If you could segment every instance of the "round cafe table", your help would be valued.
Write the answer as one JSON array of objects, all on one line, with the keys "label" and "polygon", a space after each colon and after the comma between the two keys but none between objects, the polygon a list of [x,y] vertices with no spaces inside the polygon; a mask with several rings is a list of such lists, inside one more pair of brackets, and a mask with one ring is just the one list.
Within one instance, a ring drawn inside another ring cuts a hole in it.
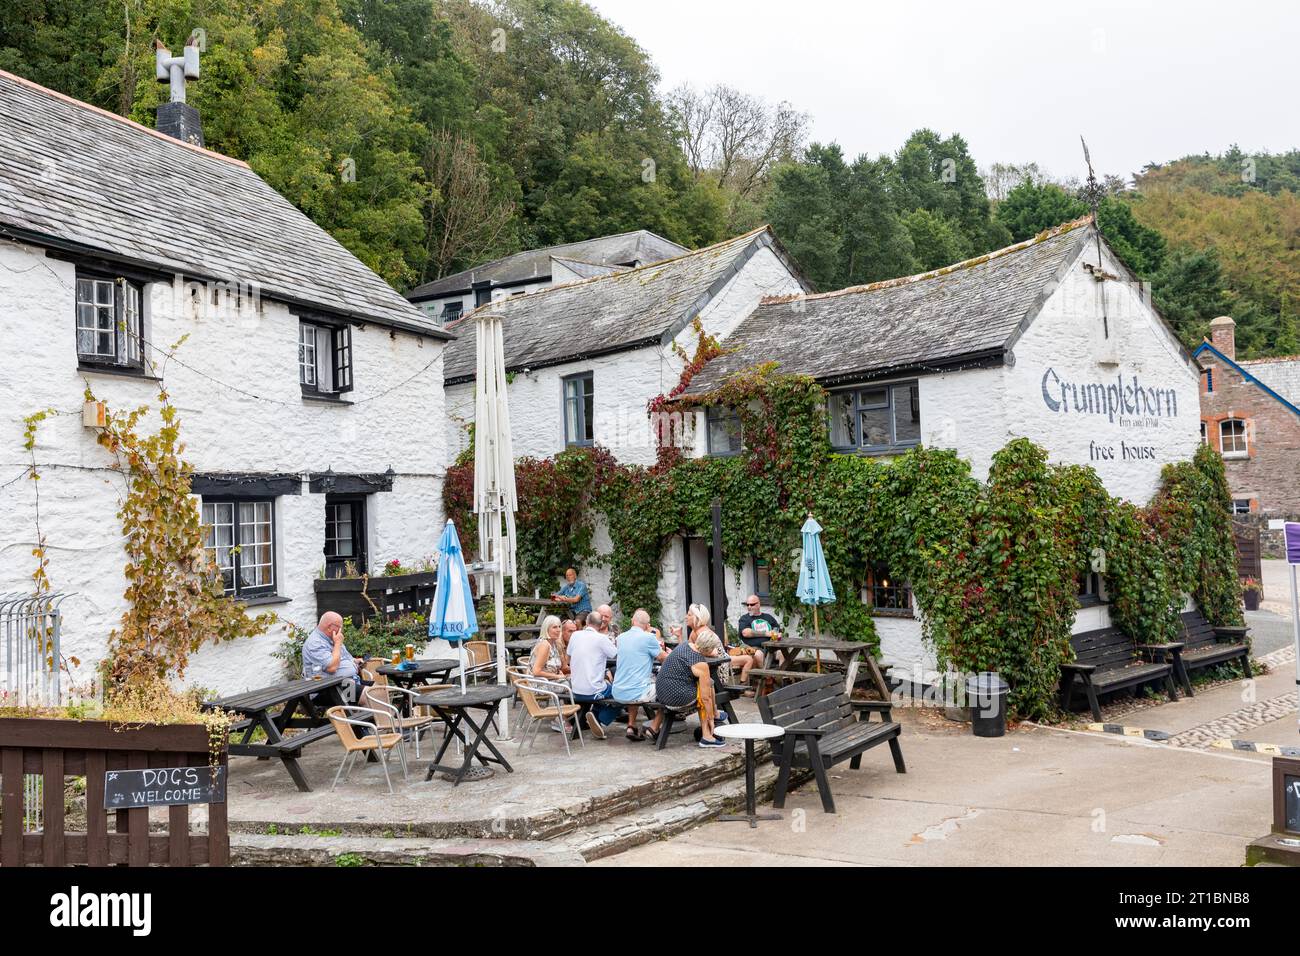
[{"label": "round cafe table", "polygon": [[783,814],[776,811],[758,812],[756,808],[755,779],[756,764],[754,746],[756,740],[771,740],[784,736],[784,727],[763,723],[729,723],[714,728],[715,735],[727,739],[736,739],[743,740],[745,744],[746,776],[746,813],[721,815],[717,818],[722,821],[748,821],[752,829],[756,828],[758,819],[771,820],[783,820]]},{"label": "round cafe table", "polygon": [[[376,673],[383,674],[393,683],[408,689],[417,689],[417,685],[428,683],[432,677],[438,683],[448,683],[449,675],[460,665],[456,659],[446,658],[442,659],[420,659],[413,662],[415,667],[407,668],[389,663],[375,667]],[[410,697],[405,694],[399,694],[399,710],[402,716],[410,716]]]}]

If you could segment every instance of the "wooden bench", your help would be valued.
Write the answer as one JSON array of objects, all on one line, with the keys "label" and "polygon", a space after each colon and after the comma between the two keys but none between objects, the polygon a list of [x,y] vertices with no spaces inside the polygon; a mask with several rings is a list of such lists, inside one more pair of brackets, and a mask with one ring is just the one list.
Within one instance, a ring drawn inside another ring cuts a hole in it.
[{"label": "wooden bench", "polygon": [[281,754],[287,754],[297,757],[306,746],[320,740],[336,736],[335,729],[331,723],[302,732],[286,736],[276,743],[269,743],[265,745]]},{"label": "wooden bench", "polygon": [[1194,695],[1189,676],[1189,671],[1239,660],[1245,678],[1251,678],[1250,647],[1246,640],[1248,627],[1225,626],[1217,627],[1209,623],[1198,609],[1181,614],[1183,639],[1180,644],[1168,645],[1176,677],[1189,697]]},{"label": "wooden bench", "polygon": [[1083,684],[1094,720],[1101,721],[1102,716],[1098,700],[1100,695],[1159,681],[1164,683],[1170,700],[1178,700],[1172,662],[1153,659],[1180,645],[1138,645],[1116,627],[1073,634],[1070,641],[1075,657],[1074,662],[1061,665],[1060,692],[1060,705],[1063,710],[1069,711],[1076,679]]},{"label": "wooden bench", "polygon": [[[774,744],[774,759],[780,768],[773,801],[776,808],[783,808],[792,766],[813,771],[825,813],[835,813],[835,808],[826,769],[848,758],[851,769],[859,769],[862,753],[881,743],[888,743],[897,773],[906,773],[899,740],[901,726],[891,719],[891,701],[853,701],[846,690],[844,678],[836,673],[808,676],[759,699],[758,704],[763,722],[783,727],[786,735]],[[882,720],[875,722],[860,719],[863,712],[880,714]]]}]

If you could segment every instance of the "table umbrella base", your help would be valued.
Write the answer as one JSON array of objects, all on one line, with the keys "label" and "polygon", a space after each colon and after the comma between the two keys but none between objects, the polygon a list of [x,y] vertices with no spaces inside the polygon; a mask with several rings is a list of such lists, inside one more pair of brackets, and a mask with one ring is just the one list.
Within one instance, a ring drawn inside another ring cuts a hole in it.
[{"label": "table umbrella base", "polygon": [[[472,767],[465,770],[459,782],[466,782],[484,780],[492,777],[495,773],[494,769],[487,767]],[[450,781],[455,781],[457,777],[457,771],[453,770],[444,770],[440,772],[443,779]]]},{"label": "table umbrella base", "polygon": [[774,811],[760,811],[753,813],[727,814],[721,815],[716,819],[722,822],[739,822],[748,821],[751,828],[757,828],[757,820],[784,820],[784,814]]}]

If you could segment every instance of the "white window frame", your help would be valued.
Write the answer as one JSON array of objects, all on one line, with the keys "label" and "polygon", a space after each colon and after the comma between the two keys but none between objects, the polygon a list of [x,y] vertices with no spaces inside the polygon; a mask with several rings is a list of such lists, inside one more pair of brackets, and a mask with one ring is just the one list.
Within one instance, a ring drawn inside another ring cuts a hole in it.
[{"label": "white window frame", "polygon": [[[143,292],[140,285],[124,277],[77,269],[74,291],[75,342],[79,364],[91,367],[110,368],[143,372],[145,363],[143,353],[144,324]],[[93,337],[94,350],[84,352],[82,348],[83,332]],[[105,336],[107,340],[108,351],[99,350]]]},{"label": "white window frame", "polygon": [[[232,498],[216,495],[202,497],[201,518],[204,535],[204,549],[222,574],[224,593],[237,598],[249,598],[275,594],[277,577],[276,560],[276,511],[274,498]],[[260,561],[255,549],[264,547],[267,561]],[[219,529],[230,529],[224,541],[219,540]],[[245,583],[246,571],[253,571],[255,580]],[[265,540],[258,536],[264,528]]]},{"label": "white window frame", "polygon": [[[1225,459],[1240,459],[1249,457],[1249,430],[1246,420],[1238,418],[1224,418],[1219,423],[1219,451]],[[1231,432],[1227,431],[1229,426],[1240,426],[1239,432],[1235,427],[1231,427]],[[1232,448],[1228,448],[1227,439],[1231,439]]]}]

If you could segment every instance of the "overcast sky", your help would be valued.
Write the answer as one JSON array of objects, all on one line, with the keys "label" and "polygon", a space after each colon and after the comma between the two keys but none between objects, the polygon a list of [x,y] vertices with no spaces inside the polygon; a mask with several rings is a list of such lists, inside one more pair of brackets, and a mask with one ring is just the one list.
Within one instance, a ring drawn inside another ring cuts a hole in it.
[{"label": "overcast sky", "polygon": [[651,54],[668,89],[687,81],[700,88],[722,82],[774,101],[784,98],[813,117],[812,139],[839,142],[849,157],[895,151],[913,129],[928,126],[943,134],[962,133],[978,165],[1034,161],[1057,177],[1084,175],[1078,136],[1085,134],[1097,171],[1129,175],[1149,161],[1166,161],[1191,153],[1222,151],[1235,142],[1247,151],[1300,148],[1300,110],[1295,105],[1300,47],[1300,3],[1274,0],[1229,3],[1055,0],[836,2],[829,0],[587,0]]}]

